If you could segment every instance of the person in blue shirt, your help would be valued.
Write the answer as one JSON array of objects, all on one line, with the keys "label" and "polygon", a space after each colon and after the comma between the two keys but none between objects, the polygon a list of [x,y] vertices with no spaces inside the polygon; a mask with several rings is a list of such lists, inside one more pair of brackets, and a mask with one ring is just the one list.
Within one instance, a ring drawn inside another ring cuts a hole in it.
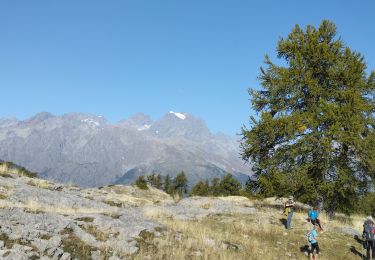
[{"label": "person in blue shirt", "polygon": [[308,212],[308,220],[312,223],[310,224],[315,225],[317,224],[319,226],[320,230],[323,230],[321,226],[321,225],[320,221],[318,217],[319,215],[318,209],[316,206]]},{"label": "person in blue shirt", "polygon": [[309,254],[310,256],[310,260],[317,260],[320,250],[317,239],[318,235],[318,226],[319,225],[315,224],[312,231],[310,231],[307,235],[308,240],[310,244],[310,250]]}]

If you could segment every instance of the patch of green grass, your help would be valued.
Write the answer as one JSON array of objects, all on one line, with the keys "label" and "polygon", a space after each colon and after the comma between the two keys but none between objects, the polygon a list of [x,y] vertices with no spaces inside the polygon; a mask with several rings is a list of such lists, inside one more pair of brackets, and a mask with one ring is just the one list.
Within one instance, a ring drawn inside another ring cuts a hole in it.
[{"label": "patch of green grass", "polygon": [[111,213],[103,213],[104,216],[106,216],[110,217],[114,219],[119,219],[121,216],[121,214]]},{"label": "patch of green grass", "polygon": [[65,227],[61,232],[60,230],[60,234],[63,235],[69,235],[74,234],[74,230],[71,228]]},{"label": "patch of green grass", "polygon": [[85,222],[90,223],[94,221],[94,218],[92,217],[80,217],[82,218],[77,218],[74,220]]},{"label": "patch of green grass", "polygon": [[36,214],[41,214],[45,213],[45,211],[38,209],[34,209],[26,208],[23,210],[27,213]]},{"label": "patch of green grass", "polygon": [[48,240],[52,238],[52,236],[47,234],[44,234],[39,237],[44,240]]},{"label": "patch of green grass", "polygon": [[123,203],[119,202],[109,201],[104,201],[105,204],[107,204],[111,206],[122,208],[123,207]]},{"label": "patch of green grass", "polygon": [[4,200],[7,199],[7,196],[3,194],[0,194],[0,200]]}]

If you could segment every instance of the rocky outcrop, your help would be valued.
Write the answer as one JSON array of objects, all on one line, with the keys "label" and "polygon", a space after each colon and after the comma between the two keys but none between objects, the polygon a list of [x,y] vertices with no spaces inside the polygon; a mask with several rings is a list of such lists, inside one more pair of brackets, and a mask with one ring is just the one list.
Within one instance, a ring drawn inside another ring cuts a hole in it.
[{"label": "rocky outcrop", "polygon": [[[38,259],[43,257],[47,259],[69,259],[80,256],[79,259],[102,259],[106,253],[111,256],[124,257],[133,255],[138,251],[137,242],[140,233],[145,230],[152,232],[161,225],[142,216],[141,208],[135,206],[147,202],[152,204],[152,200],[137,198],[130,193],[126,194],[134,201],[123,199],[121,205],[117,205],[112,199],[111,193],[117,194],[113,190],[82,190],[76,187],[63,186],[37,179],[10,176],[4,177],[0,176],[0,234],[0,256],[9,259]],[[127,191],[132,189],[127,187]]]},{"label": "rocky outcrop", "polygon": [[133,186],[112,185],[98,188],[82,189],[76,186],[58,184],[45,180],[10,173],[0,172],[0,259],[129,259],[136,255],[143,240],[150,236],[162,236],[167,229],[163,224],[158,223],[155,214],[178,220],[199,220],[210,215],[221,214],[251,214],[255,212],[252,202],[245,198],[239,197],[213,198],[191,197],[176,202],[167,194],[151,187],[147,190],[141,190]]}]

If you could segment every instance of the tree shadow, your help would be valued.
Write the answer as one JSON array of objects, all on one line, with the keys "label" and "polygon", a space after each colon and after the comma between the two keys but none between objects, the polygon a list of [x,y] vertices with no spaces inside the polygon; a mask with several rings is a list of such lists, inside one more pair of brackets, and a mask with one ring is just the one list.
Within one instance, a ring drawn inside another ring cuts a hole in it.
[{"label": "tree shadow", "polygon": [[365,255],[360,252],[353,246],[351,246],[350,251],[355,255],[361,257],[361,259],[365,259],[366,257]]},{"label": "tree shadow", "polygon": [[280,223],[286,228],[287,220],[283,218],[279,219]]}]

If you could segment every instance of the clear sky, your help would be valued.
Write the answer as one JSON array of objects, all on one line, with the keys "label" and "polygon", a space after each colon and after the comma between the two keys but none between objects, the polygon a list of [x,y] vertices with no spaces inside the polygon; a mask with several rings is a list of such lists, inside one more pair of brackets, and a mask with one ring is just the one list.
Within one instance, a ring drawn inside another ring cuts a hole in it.
[{"label": "clear sky", "polygon": [[347,45],[365,55],[369,69],[375,69],[375,1],[323,0],[316,1],[284,0],[265,1],[177,0],[114,0],[98,1],[92,0],[34,1],[2,0],[0,6],[0,117],[15,117],[22,120],[44,110],[58,115],[70,112],[86,112],[105,116],[112,123],[141,111],[156,119],[169,111],[187,112],[204,119],[213,132],[219,131],[233,135],[240,132],[241,127],[252,113],[247,92],[248,87],[259,87],[258,77],[266,52],[274,59],[276,43],[279,37],[285,37],[297,23],[304,27],[308,24],[318,26],[323,18],[331,20],[338,26],[338,31]]}]

